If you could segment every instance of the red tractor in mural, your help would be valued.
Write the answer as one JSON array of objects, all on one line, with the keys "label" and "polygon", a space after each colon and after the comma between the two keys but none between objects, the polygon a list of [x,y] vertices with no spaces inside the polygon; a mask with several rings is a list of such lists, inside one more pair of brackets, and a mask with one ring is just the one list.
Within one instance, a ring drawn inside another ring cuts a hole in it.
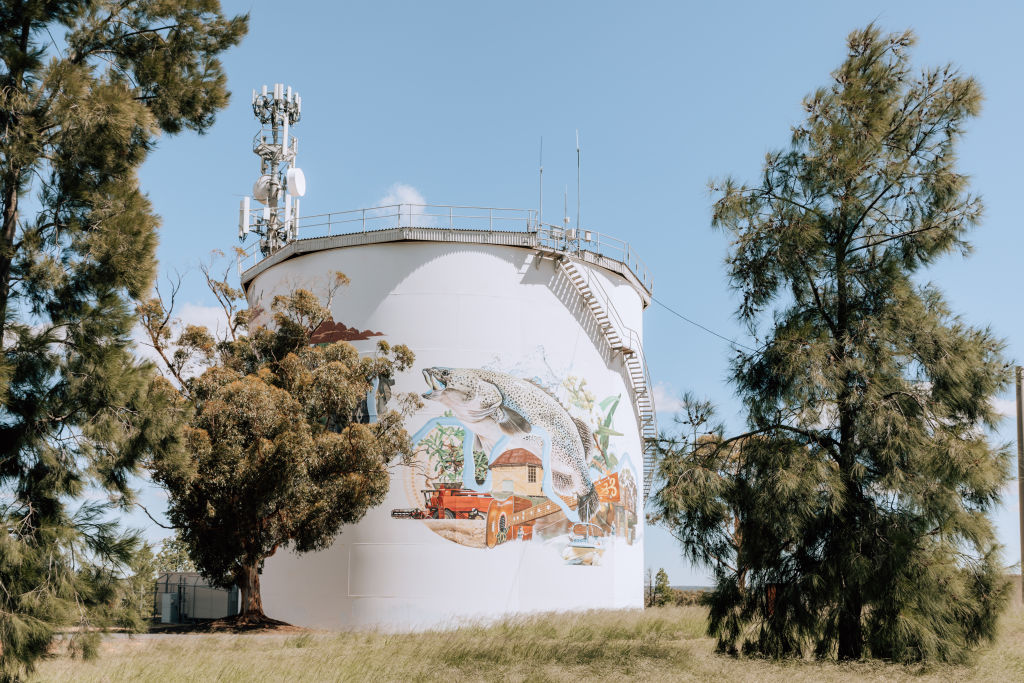
[{"label": "red tractor in mural", "polygon": [[483,519],[492,500],[491,494],[464,489],[460,484],[443,483],[432,489],[423,489],[425,508],[393,509],[390,516],[397,518],[430,519]]}]

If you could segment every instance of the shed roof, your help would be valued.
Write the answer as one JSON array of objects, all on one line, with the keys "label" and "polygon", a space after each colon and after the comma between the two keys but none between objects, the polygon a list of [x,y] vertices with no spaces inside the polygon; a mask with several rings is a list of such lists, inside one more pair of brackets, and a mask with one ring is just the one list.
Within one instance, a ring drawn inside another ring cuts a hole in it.
[{"label": "shed roof", "polygon": [[490,466],[490,468],[505,466],[514,466],[527,465],[542,466],[542,461],[535,454],[528,450],[521,448],[515,448],[503,452]]}]

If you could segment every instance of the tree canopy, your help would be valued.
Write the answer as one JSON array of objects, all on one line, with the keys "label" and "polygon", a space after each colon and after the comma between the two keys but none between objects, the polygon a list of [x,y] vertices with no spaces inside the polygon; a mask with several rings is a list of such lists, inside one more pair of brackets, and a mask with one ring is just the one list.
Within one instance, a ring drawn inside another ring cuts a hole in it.
[{"label": "tree canopy", "polygon": [[[138,539],[105,521],[109,512],[130,502],[129,476],[167,426],[147,397],[152,368],[132,355],[130,334],[135,321],[133,300],[147,295],[154,277],[158,219],[138,184],[137,171],[162,134],[207,130],[229,97],[219,55],[240,41],[248,26],[246,17],[224,18],[217,0],[63,0],[7,0],[0,5],[0,519],[6,531],[0,538],[0,679],[16,678],[44,654],[57,627],[75,623],[83,627],[101,625],[113,615],[95,605],[105,587],[127,572]],[[93,500],[74,507],[87,492]]]},{"label": "tree canopy", "polygon": [[188,554],[187,547],[181,537],[181,532],[177,530],[176,535],[163,539],[153,560],[155,574],[175,572],[196,572],[195,566]]},{"label": "tree canopy", "polygon": [[[331,314],[311,291],[300,289],[273,299],[274,329],[261,327],[246,335],[238,333],[240,326],[229,327],[229,337],[216,342],[206,329],[186,325],[172,345],[163,304],[156,298],[141,307],[151,337],[180,387],[165,383],[165,390],[174,393],[175,411],[189,417],[179,443],[163,450],[152,462],[155,479],[169,491],[169,516],[200,573],[223,587],[238,586],[242,595],[241,619],[254,622],[264,619],[259,577],[264,561],[284,546],[303,553],[328,547],[343,525],[359,521],[369,508],[381,503],[389,487],[389,464],[412,449],[403,424],[403,408],[412,409],[418,400],[411,396],[397,402],[399,410],[388,410],[370,423],[366,401],[377,402],[377,388],[413,364],[413,355],[406,347],[379,342],[376,355],[364,358],[347,342],[310,346],[311,333]],[[180,371],[194,360],[206,369],[191,377]],[[224,286],[226,301],[234,301],[242,293]],[[232,320],[239,320],[229,305],[225,310]]]},{"label": "tree canopy", "polygon": [[652,602],[653,606],[663,606],[668,604],[671,598],[671,587],[669,583],[669,579],[667,573],[664,568],[660,568],[656,574],[654,581]]},{"label": "tree canopy", "polygon": [[806,121],[795,127],[790,148],[768,154],[759,183],[749,186],[727,179],[714,185],[713,225],[731,237],[728,274],[741,299],[738,315],[760,339],[755,352],[737,351],[730,378],[745,406],[749,428],[729,437],[704,414],[710,438],[689,438],[666,447],[659,470],[663,483],[655,495],[656,518],[676,533],[687,554],[714,567],[717,586],[711,598],[710,630],[723,650],[767,655],[959,661],[980,641],[991,638],[1007,592],[990,513],[1008,476],[1008,449],[989,441],[999,418],[991,401],[1010,381],[1003,343],[989,329],[973,327],[950,311],[938,287],[924,279],[925,268],[949,253],[968,253],[967,231],[979,222],[983,206],[956,165],[956,146],[983,99],[977,82],[948,65],[914,72],[909,60],[912,33],[885,35],[873,25],[849,34],[847,59],[832,75],[832,83],[805,98]]}]

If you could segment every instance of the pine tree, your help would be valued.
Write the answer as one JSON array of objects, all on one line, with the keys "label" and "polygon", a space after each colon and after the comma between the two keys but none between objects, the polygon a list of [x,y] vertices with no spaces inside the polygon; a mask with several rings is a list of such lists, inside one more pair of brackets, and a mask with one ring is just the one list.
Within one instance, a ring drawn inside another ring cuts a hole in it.
[{"label": "pine tree", "polygon": [[[264,616],[259,577],[265,560],[286,546],[303,553],[329,547],[343,525],[359,521],[368,509],[381,503],[389,487],[389,465],[412,450],[403,418],[420,404],[414,394],[400,397],[372,423],[367,421],[366,401],[376,394],[374,387],[389,386],[395,373],[410,368],[414,357],[407,347],[379,342],[377,355],[364,358],[347,342],[310,346],[310,336],[321,323],[330,319],[330,311],[312,292],[300,289],[273,299],[274,329],[259,328],[245,335],[246,311],[235,311],[241,292],[222,283],[215,287],[230,321],[225,338],[218,341],[204,328],[187,325],[172,343],[169,312],[158,298],[141,305],[143,324],[178,388],[165,381],[165,389],[175,397],[173,410],[189,420],[176,447],[168,444],[152,462],[154,477],[169,493],[168,517],[198,570],[216,585],[239,588],[242,600],[238,622],[253,625],[274,621]],[[348,279],[338,274],[328,297]]]},{"label": "pine tree", "polygon": [[[46,652],[56,628],[72,624],[88,627],[109,623],[114,580],[127,575],[139,540],[109,521],[109,513],[130,503],[129,476],[171,428],[147,392],[153,368],[134,359],[129,335],[135,322],[133,300],[147,295],[154,276],[157,218],[139,186],[136,172],[161,134],[206,130],[228,97],[218,55],[241,39],[248,19],[222,17],[217,0],[60,1],[6,0],[0,7],[0,433],[0,599],[0,680],[16,679]],[[99,501],[75,505],[86,492]]]},{"label": "pine tree", "polygon": [[668,604],[672,597],[672,591],[667,573],[664,568],[660,568],[655,576],[652,602],[654,606],[664,606]]},{"label": "pine tree", "polygon": [[[950,252],[968,253],[967,231],[979,221],[983,207],[955,166],[955,149],[968,120],[978,113],[982,95],[976,82],[948,66],[913,73],[909,61],[912,33],[884,35],[873,25],[849,35],[847,59],[832,75],[832,84],[805,98],[806,120],[794,129],[791,148],[768,154],[759,184],[747,187],[729,179],[716,186],[713,223],[733,240],[727,263],[732,283],[742,296],[738,314],[754,333],[765,332],[757,351],[737,353],[731,379],[744,403],[749,424],[746,433],[728,437],[712,427],[710,439],[665,450],[655,505],[692,556],[702,555],[714,568],[718,585],[711,597],[710,630],[724,651],[790,656],[811,652],[820,657],[961,661],[977,643],[991,638],[1007,591],[990,515],[1008,475],[1008,448],[989,443],[998,419],[990,400],[1010,382],[1002,341],[951,313],[938,288],[924,280],[924,269]],[[722,526],[735,523],[742,544],[728,544]]]}]

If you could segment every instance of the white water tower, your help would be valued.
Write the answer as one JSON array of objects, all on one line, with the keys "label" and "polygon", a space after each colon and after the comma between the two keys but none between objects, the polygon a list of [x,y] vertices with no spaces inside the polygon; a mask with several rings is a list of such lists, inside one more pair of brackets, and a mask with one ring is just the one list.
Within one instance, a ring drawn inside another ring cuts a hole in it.
[{"label": "white water tower", "polygon": [[[266,561],[261,582],[266,612],[292,623],[315,627],[376,626],[398,630],[443,625],[467,618],[492,618],[514,613],[574,609],[643,607],[644,499],[649,486],[656,429],[653,396],[642,348],[642,313],[651,300],[651,277],[628,244],[592,230],[542,223],[537,211],[463,206],[395,205],[298,218],[297,201],[274,223],[273,193],[282,187],[279,167],[270,177],[263,210],[243,209],[243,225],[258,225],[262,239],[239,258],[241,280],[252,309],[267,310],[273,297],[300,286],[321,291],[334,271],[346,273],[352,284],[333,300],[333,317],[315,333],[315,342],[346,341],[370,355],[380,340],[408,345],[416,355],[415,367],[368,399],[369,420],[399,391],[423,394],[424,407],[406,421],[415,446],[407,462],[394,464],[386,501],[357,524],[346,527],[328,550],[301,555],[282,550]],[[295,162],[277,149],[295,149],[285,136],[265,143],[277,145],[270,163]]]}]

